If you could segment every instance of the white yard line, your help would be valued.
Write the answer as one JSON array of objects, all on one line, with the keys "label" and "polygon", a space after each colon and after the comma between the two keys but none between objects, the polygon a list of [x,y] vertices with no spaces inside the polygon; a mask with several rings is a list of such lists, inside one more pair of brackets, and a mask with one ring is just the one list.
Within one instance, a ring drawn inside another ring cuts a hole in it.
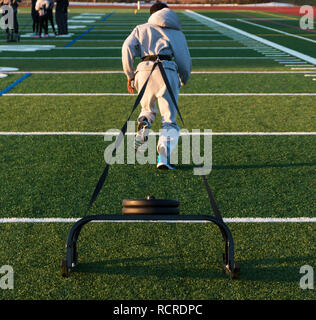
[{"label": "white yard line", "polygon": [[[249,217],[247,218],[223,218],[224,222],[229,223],[316,223],[316,217],[305,217],[283,218],[275,218],[269,217],[265,218],[257,217]],[[82,218],[62,218],[58,217],[56,218],[0,218],[0,224],[21,223],[75,223]],[[105,222],[118,223],[135,223],[140,222],[153,223],[210,223],[206,220],[194,220],[196,221],[188,220],[168,220],[168,219],[160,221],[146,220],[109,220]],[[93,221],[99,223],[103,221]]]},{"label": "white yard line", "polygon": [[222,27],[227,30],[227,29],[241,35],[269,46],[291,55],[294,56],[314,65],[316,65],[316,58],[307,55],[278,44],[247,32],[216,20],[197,13],[190,10],[186,10],[185,14],[190,17],[206,25],[212,26],[216,25]]},{"label": "white yard line", "polygon": [[294,37],[302,40],[309,41],[309,42],[316,43],[316,40],[311,39],[304,37],[289,33],[276,29],[269,27],[261,25],[257,23],[250,22],[242,19],[237,19],[237,21],[238,21],[251,25],[261,28],[267,29],[272,31],[287,35],[288,36]]}]

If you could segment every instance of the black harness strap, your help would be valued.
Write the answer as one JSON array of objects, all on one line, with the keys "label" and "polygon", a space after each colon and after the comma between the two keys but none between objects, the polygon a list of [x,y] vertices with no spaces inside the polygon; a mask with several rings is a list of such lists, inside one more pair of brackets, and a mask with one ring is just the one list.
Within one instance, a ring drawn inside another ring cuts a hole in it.
[{"label": "black harness strap", "polygon": [[[129,116],[122,128],[119,137],[117,138],[115,146],[113,151],[112,154],[114,156],[118,147],[126,134],[128,122],[141,100],[143,96],[148,83],[150,77],[155,68],[156,68],[157,64],[155,63],[152,68],[150,73],[147,79],[137,97],[133,107]],[[89,212],[89,210],[96,199],[104,183],[109,171],[110,164],[107,164],[102,174],[99,179],[89,203],[88,210]]]},{"label": "black harness strap", "polygon": [[[119,136],[116,141],[115,147],[112,153],[114,157],[118,147],[126,134],[128,122],[141,100],[143,96],[148,83],[150,77],[152,73],[158,64],[162,76],[173,103],[178,113],[182,123],[184,126],[184,122],[176,101],[175,97],[171,88],[169,81],[162,64],[158,58],[155,62],[147,79],[137,97],[131,112],[128,118],[122,128]],[[209,199],[211,206],[216,218],[223,222],[221,214],[218,208],[215,200],[213,196],[209,185],[206,176],[202,174],[202,177]],[[109,170],[110,164],[107,164],[102,174],[99,179],[89,203],[88,209],[89,210],[96,199],[106,179]]]}]

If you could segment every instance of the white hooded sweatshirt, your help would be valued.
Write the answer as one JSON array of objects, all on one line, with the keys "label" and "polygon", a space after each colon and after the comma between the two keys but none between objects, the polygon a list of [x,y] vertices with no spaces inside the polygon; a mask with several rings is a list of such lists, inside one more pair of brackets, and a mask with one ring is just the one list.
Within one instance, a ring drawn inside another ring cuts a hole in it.
[{"label": "white hooded sweatshirt", "polygon": [[[165,68],[176,70],[178,72],[180,79],[183,84],[186,84],[189,79],[192,67],[190,54],[187,45],[185,37],[181,30],[181,23],[176,13],[168,8],[164,8],[151,15],[147,23],[137,26],[128,37],[125,41],[122,48],[122,59],[123,69],[128,79],[132,80],[136,76],[133,67],[134,58],[138,57],[142,58],[148,55],[169,55],[174,57],[174,61],[163,60],[163,64]],[[151,65],[146,62],[142,62],[137,66],[137,71],[139,71],[151,69]]]}]

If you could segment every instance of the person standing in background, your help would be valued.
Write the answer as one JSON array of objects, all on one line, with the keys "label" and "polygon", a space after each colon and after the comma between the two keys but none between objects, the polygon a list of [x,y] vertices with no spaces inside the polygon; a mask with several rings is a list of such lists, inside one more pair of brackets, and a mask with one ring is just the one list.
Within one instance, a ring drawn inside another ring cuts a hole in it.
[{"label": "person standing in background", "polygon": [[38,12],[35,8],[37,0],[32,0],[32,5],[31,14],[33,22],[32,31],[33,29],[33,35],[36,36],[39,34],[39,16]]},{"label": "person standing in background", "polygon": [[53,12],[54,4],[54,0],[48,0],[49,4],[49,6],[47,10],[47,19],[50,23],[53,31],[55,35],[57,34],[56,31],[54,23]]},{"label": "person standing in background", "polygon": [[[21,2],[21,0],[0,0],[0,7],[4,6],[8,6],[12,8],[13,12],[13,24],[12,26],[8,26],[5,30],[7,34],[7,42],[19,42],[20,40],[19,30],[19,26],[17,17],[18,9],[19,2]],[[2,10],[2,15],[5,15],[7,12],[7,10],[3,9]]]},{"label": "person standing in background", "polygon": [[63,35],[68,34],[68,11],[69,1],[67,0],[56,0],[56,21],[58,29],[58,35]]},{"label": "person standing in background", "polygon": [[39,35],[35,37],[37,37],[41,38],[42,36],[42,31],[44,28],[44,33],[43,37],[48,37],[48,26],[47,11],[49,7],[49,1],[47,0],[37,0],[35,8],[38,12],[39,16]]}]

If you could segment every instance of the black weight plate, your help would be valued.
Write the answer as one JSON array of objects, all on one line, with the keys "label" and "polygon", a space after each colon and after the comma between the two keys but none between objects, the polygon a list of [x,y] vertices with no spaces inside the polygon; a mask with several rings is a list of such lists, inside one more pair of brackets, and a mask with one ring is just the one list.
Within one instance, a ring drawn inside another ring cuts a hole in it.
[{"label": "black weight plate", "polygon": [[128,207],[124,207],[122,208],[122,212],[123,214],[148,215],[174,215],[179,214],[180,211],[179,208],[175,207]]},{"label": "black weight plate", "polygon": [[177,207],[179,206],[179,202],[178,200],[168,199],[152,199],[148,200],[144,199],[124,199],[122,203],[123,207],[139,207],[137,208],[146,207]]}]

